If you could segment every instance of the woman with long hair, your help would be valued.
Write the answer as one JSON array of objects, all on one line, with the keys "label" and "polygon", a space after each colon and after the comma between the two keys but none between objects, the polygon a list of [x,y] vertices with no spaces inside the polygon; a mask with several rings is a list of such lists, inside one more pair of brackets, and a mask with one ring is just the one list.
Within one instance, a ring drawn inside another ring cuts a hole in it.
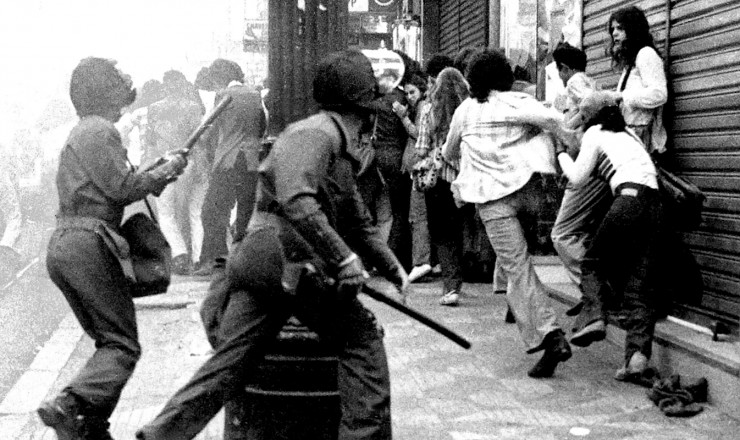
[{"label": "woman with long hair", "polygon": [[429,101],[421,109],[419,132],[416,147],[417,153],[422,159],[417,166],[437,162],[439,178],[433,187],[426,190],[425,195],[427,218],[431,242],[436,248],[443,275],[443,290],[440,305],[454,306],[458,304],[461,287],[463,283],[462,272],[463,220],[452,194],[450,186],[457,176],[459,166],[458,162],[443,163],[435,159],[440,153],[448,132],[455,109],[469,96],[468,86],[462,74],[456,68],[448,67],[440,71],[431,89]]},{"label": "woman with long hair", "polygon": [[610,39],[608,50],[613,65],[622,71],[616,90],[610,93],[614,104],[619,105],[627,126],[633,130],[643,142],[649,153],[662,153],[666,150],[667,134],[662,121],[663,107],[668,97],[667,83],[663,61],[655,46],[647,19],[642,10],[633,5],[616,11],[611,15],[607,23],[607,29]]},{"label": "woman with long hair", "polygon": [[[410,283],[416,281],[432,271],[431,250],[428,227],[424,193],[416,188],[411,189],[408,219],[411,231],[411,258],[412,268],[409,274]],[[392,109],[401,120],[409,135],[403,158],[402,171],[408,174],[412,172],[413,166],[418,160],[415,148],[418,136],[419,110],[425,101],[428,87],[426,78],[422,74],[418,73],[410,76],[407,82],[403,86],[409,104],[405,106],[395,101]]]},{"label": "woman with long hair", "polygon": [[507,302],[515,318],[528,353],[533,353],[544,350],[543,356],[528,373],[530,377],[551,377],[558,364],[571,358],[570,347],[551,307],[545,288],[535,272],[520,218],[538,212],[542,199],[538,184],[542,180],[535,171],[528,155],[535,146],[532,139],[547,130],[555,133],[570,146],[575,142],[561,128],[562,116],[557,110],[548,108],[531,96],[524,93],[511,91],[514,76],[507,59],[501,51],[487,50],[475,55],[470,62],[467,74],[471,96],[460,105],[454,113],[442,154],[444,160],[459,165],[459,175],[452,184],[452,189],[462,202],[474,203],[487,232],[488,237],[507,280]]}]

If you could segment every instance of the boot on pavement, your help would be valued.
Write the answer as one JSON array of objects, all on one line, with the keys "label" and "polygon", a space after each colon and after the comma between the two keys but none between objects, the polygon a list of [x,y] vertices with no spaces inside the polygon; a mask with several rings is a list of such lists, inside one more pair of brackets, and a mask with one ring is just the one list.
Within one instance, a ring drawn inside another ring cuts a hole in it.
[{"label": "boot on pavement", "polygon": [[64,392],[52,400],[43,402],[37,410],[37,413],[44,424],[54,430],[58,440],[84,440],[82,429],[84,422],[84,418],[80,413],[80,402],[78,398],[71,394]]},{"label": "boot on pavement", "polygon": [[528,371],[529,377],[536,378],[543,378],[552,377],[556,368],[559,363],[567,361],[572,355],[570,347],[562,330],[558,329],[547,334],[543,343],[544,349],[544,353],[540,360]]},{"label": "boot on pavement", "polygon": [[109,431],[110,424],[107,420],[95,417],[84,417],[81,440],[114,440]]}]

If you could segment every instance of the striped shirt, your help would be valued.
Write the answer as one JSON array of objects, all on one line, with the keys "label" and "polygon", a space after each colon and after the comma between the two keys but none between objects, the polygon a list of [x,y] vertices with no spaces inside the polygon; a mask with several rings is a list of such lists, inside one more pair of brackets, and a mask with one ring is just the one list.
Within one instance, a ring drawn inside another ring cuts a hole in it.
[{"label": "striped shirt", "polygon": [[[428,158],[434,160],[440,156],[441,152],[441,148],[444,142],[445,138],[434,135],[434,124],[433,115],[431,111],[432,107],[431,103],[426,99],[422,104],[419,110],[420,113],[418,117],[419,123],[417,127],[418,133],[416,144],[417,157],[421,160]],[[448,162],[442,162],[439,173],[439,177],[448,182],[452,182],[457,178],[459,167],[459,161],[453,160]]]},{"label": "striped shirt", "polygon": [[559,157],[560,163],[564,173],[573,185],[578,186],[587,182],[589,177],[595,174],[599,178],[608,182],[613,193],[621,183],[636,183],[657,189],[656,170],[650,156],[645,150],[644,146],[633,132],[613,132],[601,129],[600,125],[590,127],[584,134],[580,152],[575,162],[565,155]]}]

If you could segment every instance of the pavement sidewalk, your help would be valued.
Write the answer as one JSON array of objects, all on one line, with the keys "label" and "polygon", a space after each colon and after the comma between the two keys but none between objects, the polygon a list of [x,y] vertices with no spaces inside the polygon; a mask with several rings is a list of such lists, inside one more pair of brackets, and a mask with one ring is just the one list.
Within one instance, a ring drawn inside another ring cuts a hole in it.
[{"label": "pavement sidewalk", "polygon": [[[561,365],[552,379],[531,379],[525,373],[541,354],[526,355],[515,324],[504,324],[505,296],[493,294],[490,284],[465,284],[460,307],[444,307],[437,304],[442,285],[438,282],[412,285],[410,305],[461,334],[472,342],[472,349],[465,350],[417,322],[371,299],[362,299],[377,315],[386,332],[386,343],[391,371],[394,439],[455,440],[524,439],[550,440],[575,438],[669,440],[738,439],[740,422],[721,413],[708,404],[698,416],[682,419],[665,417],[646,396],[644,388],[615,381],[612,377],[621,360],[621,348],[608,343],[596,344],[586,349],[575,349],[571,360]],[[113,438],[132,440],[136,429],[154,417],[169,396],[184,383],[207,358],[209,348],[199,320],[197,307],[207,288],[207,280],[176,277],[168,294],[137,300],[139,330],[144,353],[111,420]],[[42,400],[57,393],[91,355],[94,347],[71,315],[65,318],[28,370],[0,404],[0,440],[53,440],[56,436],[35,416],[35,409]],[[200,440],[222,439],[223,412],[196,438]],[[556,287],[564,281],[541,267],[539,273],[547,285]],[[565,305],[553,300],[562,317]],[[563,318],[562,325],[566,330],[570,323]]]}]

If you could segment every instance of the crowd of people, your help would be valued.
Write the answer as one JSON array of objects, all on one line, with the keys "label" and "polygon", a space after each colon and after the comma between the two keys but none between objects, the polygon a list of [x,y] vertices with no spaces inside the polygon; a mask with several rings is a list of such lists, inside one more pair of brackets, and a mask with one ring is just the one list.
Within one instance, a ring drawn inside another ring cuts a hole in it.
[{"label": "crowd of people", "polygon": [[[623,72],[616,90],[602,90],[586,73],[586,54],[564,42],[552,53],[567,94],[561,107],[539,102],[529,87],[517,86],[510,62],[500,48],[467,48],[454,59],[438,53],[421,66],[401,53],[406,68],[402,78],[376,78],[369,60],[360,52],[346,49],[319,61],[312,89],[320,111],[286,127],[262,162],[258,152],[266,127],[266,112],[259,92],[242,84],[243,74],[237,63],[219,58],[191,85],[179,71],[166,72],[161,83],[149,82],[137,98],[130,79],[108,59],[83,59],[72,74],[70,94],[80,119],[62,150],[57,177],[60,209],[47,260],[50,275],[67,299],[84,329],[96,341],[96,353],[59,395],[39,408],[41,419],[64,439],[109,439],[108,420],[140,355],[133,301],[118,255],[99,235],[116,236],[126,206],[154,193],[161,222],[171,246],[177,272],[213,276],[201,314],[215,353],[167,403],[159,414],[136,433],[139,440],[194,438],[240,388],[291,313],[336,347],[339,354],[338,383],[342,409],[339,438],[391,439],[389,374],[381,328],[357,297],[372,271],[394,283],[401,293],[439,265],[442,279],[438,304],[451,307],[465,300],[463,276],[464,206],[473,206],[497,259],[492,291],[503,292],[527,353],[543,353],[527,374],[534,378],[552,377],[558,365],[572,357],[571,345],[585,346],[604,339],[606,323],[613,317],[627,332],[624,363],[614,378],[631,381],[648,369],[655,324],[660,315],[660,243],[664,224],[654,162],[667,146],[659,112],[668,99],[664,68],[642,10],[630,6],[613,13],[607,21],[613,65]],[[567,313],[577,315],[573,329],[564,329],[533,266],[525,225],[540,210],[543,174],[562,174],[568,183],[551,235],[557,252],[582,294],[582,302]],[[188,158],[179,149],[209,109],[226,95],[233,100]],[[138,170],[127,165],[125,143],[140,142],[144,159]],[[124,143],[115,125],[128,109]],[[287,279],[298,272],[301,282]]]}]

